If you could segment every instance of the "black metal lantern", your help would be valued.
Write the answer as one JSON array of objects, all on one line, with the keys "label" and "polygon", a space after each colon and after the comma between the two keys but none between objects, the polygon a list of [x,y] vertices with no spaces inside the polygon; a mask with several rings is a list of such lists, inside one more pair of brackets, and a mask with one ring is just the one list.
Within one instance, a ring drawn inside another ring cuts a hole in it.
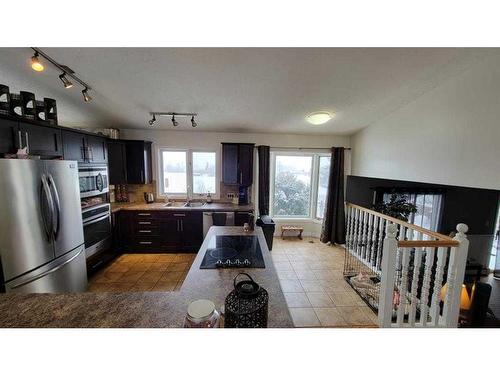
[{"label": "black metal lantern", "polygon": [[[265,289],[261,287],[246,273],[239,273],[234,279],[234,290],[229,293],[225,300],[225,318],[224,327],[231,328],[263,328],[267,327],[268,313],[268,302],[269,298],[268,293]],[[249,280],[244,280],[237,282],[237,278],[241,275],[247,276]]]}]

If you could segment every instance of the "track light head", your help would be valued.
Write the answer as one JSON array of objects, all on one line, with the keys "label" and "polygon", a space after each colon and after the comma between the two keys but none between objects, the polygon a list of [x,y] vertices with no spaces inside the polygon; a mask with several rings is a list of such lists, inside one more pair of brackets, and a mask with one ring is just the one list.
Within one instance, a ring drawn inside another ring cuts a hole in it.
[{"label": "track light head", "polygon": [[82,90],[82,94],[85,102],[89,102],[93,99],[92,98],[88,93],[88,91],[89,91],[87,87],[86,86],[84,90]]},{"label": "track light head", "polygon": [[172,123],[174,127],[176,127],[180,124],[176,121],[178,120],[175,120],[175,115],[172,115]]},{"label": "track light head", "polygon": [[38,72],[40,72],[44,70],[44,66],[43,65],[40,61],[38,52],[35,52],[31,59],[31,65],[32,69]]},{"label": "track light head", "polygon": [[73,87],[73,83],[66,77],[66,73],[61,73],[63,74],[59,75],[60,80],[63,82],[65,88],[69,88]]},{"label": "track light head", "polygon": [[154,114],[153,115],[153,116],[151,120],[149,120],[149,125],[153,125],[156,120],[156,118]]},{"label": "track light head", "polygon": [[195,122],[194,114],[191,119],[191,121],[192,127],[196,127],[197,125],[196,120]]}]

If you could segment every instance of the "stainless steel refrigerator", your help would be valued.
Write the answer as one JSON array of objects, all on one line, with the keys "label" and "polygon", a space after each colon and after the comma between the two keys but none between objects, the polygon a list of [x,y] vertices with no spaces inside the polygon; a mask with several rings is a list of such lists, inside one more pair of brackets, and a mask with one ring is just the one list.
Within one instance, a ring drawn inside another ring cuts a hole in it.
[{"label": "stainless steel refrigerator", "polygon": [[0,159],[0,269],[3,288],[6,292],[35,293],[84,292],[87,287],[85,252],[78,180],[78,162],[70,161],[23,160],[13,159]]}]

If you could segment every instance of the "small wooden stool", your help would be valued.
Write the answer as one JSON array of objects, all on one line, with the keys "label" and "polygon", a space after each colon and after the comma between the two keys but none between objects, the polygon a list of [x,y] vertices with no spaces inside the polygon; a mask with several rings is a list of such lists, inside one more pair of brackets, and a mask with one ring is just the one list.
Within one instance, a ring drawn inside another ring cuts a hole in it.
[{"label": "small wooden stool", "polygon": [[304,229],[303,227],[287,225],[282,225],[281,228],[281,238],[284,239],[284,236],[285,232],[294,231],[298,231],[298,237],[301,241],[302,239],[302,234]]}]

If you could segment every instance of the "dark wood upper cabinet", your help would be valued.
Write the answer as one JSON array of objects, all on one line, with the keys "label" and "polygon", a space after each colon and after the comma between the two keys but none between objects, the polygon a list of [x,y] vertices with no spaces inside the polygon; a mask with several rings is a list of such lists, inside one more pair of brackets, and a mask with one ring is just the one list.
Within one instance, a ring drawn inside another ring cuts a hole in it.
[{"label": "dark wood upper cabinet", "polygon": [[253,181],[253,162],[254,148],[254,144],[240,144],[238,152],[238,164],[240,176],[240,185],[244,186],[248,186],[252,185]]},{"label": "dark wood upper cabinet", "polygon": [[107,152],[107,138],[99,136],[95,136],[76,131],[64,130],[62,132],[64,155],[65,160],[74,160],[80,163],[107,163],[108,159]]},{"label": "dark wood upper cabinet", "polygon": [[108,140],[109,168],[110,184],[148,184],[152,182],[152,158],[151,149],[152,143],[147,141],[127,140]]},{"label": "dark wood upper cabinet", "polygon": [[117,140],[108,140],[108,163],[109,183],[114,185],[123,184],[127,183],[126,156],[126,147],[125,142]]},{"label": "dark wood upper cabinet", "polygon": [[0,154],[13,153],[17,151],[19,140],[20,142],[20,133],[18,133],[18,129],[19,125],[17,121],[14,121],[0,118]]},{"label": "dark wood upper cabinet", "polygon": [[81,163],[86,161],[85,152],[85,134],[77,132],[70,131],[64,130],[62,133],[63,137],[64,149],[64,158],[67,160],[73,160]]},{"label": "dark wood upper cabinet", "polygon": [[94,163],[108,163],[107,148],[107,139],[103,137],[87,135],[86,138],[86,144],[88,152],[88,161]]},{"label": "dark wood upper cabinet", "polygon": [[238,184],[239,180],[238,165],[238,144],[228,144],[222,143],[222,179],[225,184]]},{"label": "dark wood upper cabinet", "polygon": [[23,144],[22,147],[27,147],[29,154],[44,156],[63,156],[63,151],[61,129],[56,127],[20,122],[19,127]]},{"label": "dark wood upper cabinet", "polygon": [[243,186],[250,186],[253,182],[253,166],[254,144],[222,143],[222,179],[225,184],[237,184]]},{"label": "dark wood upper cabinet", "polygon": [[57,157],[63,155],[63,150],[61,133],[61,129],[56,127],[22,122],[10,119],[0,118],[0,154],[11,153],[16,153],[19,148],[26,147],[29,154],[35,155],[39,155],[43,157]]}]

